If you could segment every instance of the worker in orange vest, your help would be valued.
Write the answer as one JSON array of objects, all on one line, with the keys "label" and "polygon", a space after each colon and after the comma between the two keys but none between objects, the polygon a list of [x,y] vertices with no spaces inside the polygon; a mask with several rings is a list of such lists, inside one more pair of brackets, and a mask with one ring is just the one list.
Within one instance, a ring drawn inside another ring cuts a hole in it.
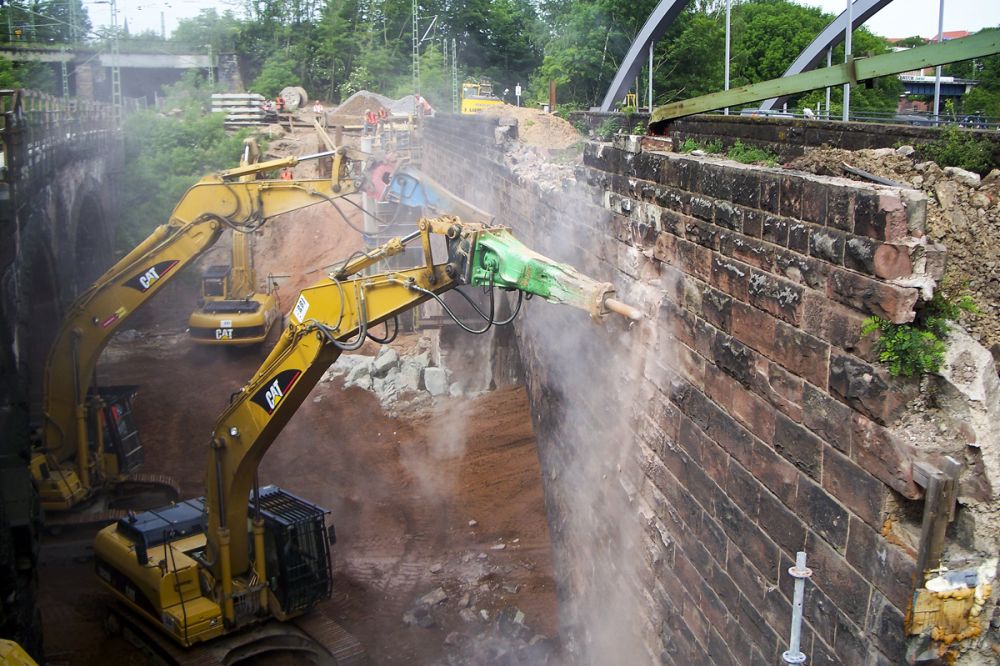
[{"label": "worker in orange vest", "polygon": [[286,168],[281,172],[280,177],[281,180],[289,181],[293,180],[293,175],[290,170]]},{"label": "worker in orange vest", "polygon": [[279,95],[276,100],[277,113],[281,113],[285,111],[285,101],[283,97]]}]

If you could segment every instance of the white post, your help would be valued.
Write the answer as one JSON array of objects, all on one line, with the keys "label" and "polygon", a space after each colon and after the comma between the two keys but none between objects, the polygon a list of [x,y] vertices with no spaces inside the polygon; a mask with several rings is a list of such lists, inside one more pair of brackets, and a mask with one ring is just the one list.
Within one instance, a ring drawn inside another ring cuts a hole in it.
[{"label": "white post", "polygon": [[651,41],[649,46],[648,63],[649,74],[648,81],[648,98],[647,96],[649,114],[651,114],[653,109],[653,59],[655,42]]},{"label": "white post", "polygon": [[[730,54],[731,32],[731,0],[726,0],[725,36],[725,52],[724,75],[724,90],[729,90],[730,86]],[[724,115],[729,115],[729,109],[727,106],[724,110]]]},{"label": "white post", "polygon": [[[826,119],[829,120],[830,118],[830,110],[831,90],[830,86],[826,86],[826,97],[825,101],[826,115]],[[832,48],[828,49],[827,56],[827,67],[832,67]]]},{"label": "white post", "polygon": [[[940,102],[941,67],[939,64],[936,68],[934,102],[934,115],[935,123],[939,122]],[[937,40],[940,44],[943,40],[943,26],[944,0],[940,0],[939,9],[939,22]]]},{"label": "white post", "polygon": [[[853,18],[853,5],[852,0],[847,0],[847,24],[845,30],[845,63],[849,62],[851,58],[852,46]],[[843,121],[849,121],[850,93],[850,82],[844,84],[843,97]]]}]

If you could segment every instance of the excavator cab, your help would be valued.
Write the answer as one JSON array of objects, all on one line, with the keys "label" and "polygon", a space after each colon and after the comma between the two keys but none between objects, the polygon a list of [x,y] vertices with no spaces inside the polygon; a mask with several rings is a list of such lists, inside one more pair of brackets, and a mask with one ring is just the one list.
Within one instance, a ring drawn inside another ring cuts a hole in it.
[{"label": "excavator cab", "polygon": [[202,275],[201,294],[202,304],[212,299],[224,299],[229,292],[228,285],[229,276],[231,271],[230,266],[224,265],[214,265],[207,268]]},{"label": "excavator cab", "polygon": [[297,614],[328,598],[332,591],[332,574],[325,517],[328,511],[275,486],[267,486],[260,490],[260,511],[265,527],[266,570],[268,574],[271,594],[276,598],[285,613]]},{"label": "excavator cab", "polygon": [[126,385],[124,386],[107,386],[91,389],[91,404],[95,405],[99,413],[98,418],[90,420],[94,425],[89,434],[89,443],[91,452],[102,452],[107,477],[112,478],[133,474],[140,468],[144,460],[144,454],[133,413],[133,402],[138,390],[138,386]]}]

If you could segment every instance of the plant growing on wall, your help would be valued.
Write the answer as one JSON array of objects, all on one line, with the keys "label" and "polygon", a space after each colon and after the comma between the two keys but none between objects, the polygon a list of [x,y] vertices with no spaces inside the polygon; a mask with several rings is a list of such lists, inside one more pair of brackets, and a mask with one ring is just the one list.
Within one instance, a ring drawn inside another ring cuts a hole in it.
[{"label": "plant growing on wall", "polygon": [[892,376],[912,377],[920,374],[937,372],[943,363],[946,346],[944,340],[948,333],[950,322],[958,321],[963,313],[978,313],[979,309],[969,295],[953,296],[941,289],[934,295],[933,299],[920,309],[912,323],[899,324],[874,316],[865,319],[862,326],[862,334],[867,335],[878,332],[879,336],[875,343],[875,349],[879,356],[879,360],[887,364]]}]

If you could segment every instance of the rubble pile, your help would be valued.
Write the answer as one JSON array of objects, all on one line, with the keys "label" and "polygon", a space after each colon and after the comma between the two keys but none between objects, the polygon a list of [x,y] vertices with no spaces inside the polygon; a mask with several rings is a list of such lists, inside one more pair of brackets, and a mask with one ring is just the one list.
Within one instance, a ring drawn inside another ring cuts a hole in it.
[{"label": "rubble pile", "polygon": [[465,393],[459,381],[451,381],[449,370],[433,364],[430,349],[430,341],[424,337],[418,343],[418,353],[412,355],[400,354],[392,347],[382,346],[376,355],[352,354],[342,354],[324,375],[322,382],[331,382],[336,377],[344,376],[344,389],[355,386],[374,393],[389,416],[395,416],[404,411],[429,405],[439,396],[460,397]]},{"label": "rubble pile", "polygon": [[415,629],[433,629],[443,627],[460,627],[448,633],[444,640],[448,655],[434,663],[439,666],[468,666],[488,663],[497,664],[544,666],[555,661],[559,647],[553,639],[533,631],[527,623],[525,613],[511,602],[521,589],[521,585],[502,582],[503,568],[490,564],[486,553],[466,552],[460,561],[446,566],[437,563],[429,569],[436,575],[450,575],[447,582],[420,595],[402,615],[402,624]]},{"label": "rubble pile", "polygon": [[897,149],[888,148],[871,150],[851,151],[824,148],[811,151],[786,166],[813,173],[864,180],[844,169],[844,163],[876,175],[925,192],[928,198],[927,235],[947,248],[946,284],[970,294],[982,312],[964,323],[974,338],[996,354],[1000,351],[1000,258],[995,250],[1000,244],[1000,170],[994,170],[985,177],[954,167],[941,168],[934,162],[918,160],[913,146],[902,146]]}]

